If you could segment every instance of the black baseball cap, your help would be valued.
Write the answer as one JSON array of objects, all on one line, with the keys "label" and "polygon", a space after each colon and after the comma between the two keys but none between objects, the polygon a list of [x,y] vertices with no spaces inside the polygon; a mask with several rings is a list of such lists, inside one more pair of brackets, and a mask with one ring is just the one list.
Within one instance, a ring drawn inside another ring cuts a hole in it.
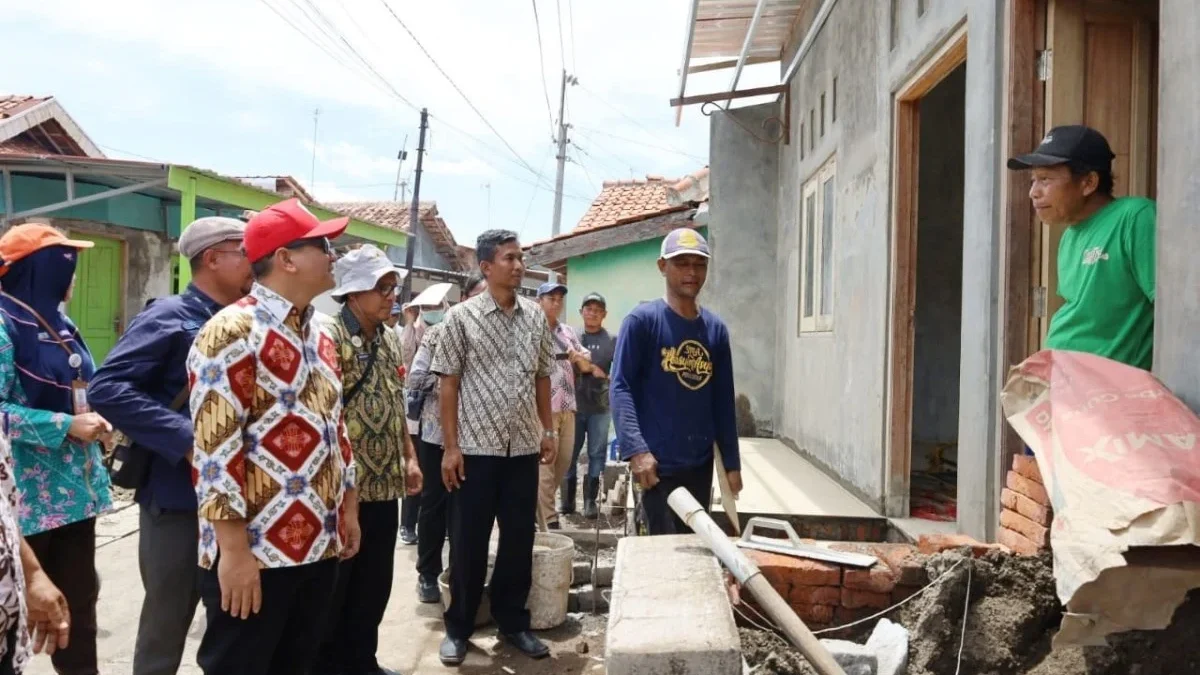
[{"label": "black baseball cap", "polygon": [[1037,167],[1046,167],[1075,162],[1087,168],[1097,170],[1109,169],[1115,156],[1106,139],[1098,130],[1082,125],[1068,125],[1051,129],[1032,153],[1017,156],[1008,160],[1007,167],[1011,170],[1025,170]]},{"label": "black baseball cap", "polygon": [[581,309],[591,303],[598,303],[602,308],[606,309],[606,300],[600,293],[592,292],[584,296],[581,305]]}]

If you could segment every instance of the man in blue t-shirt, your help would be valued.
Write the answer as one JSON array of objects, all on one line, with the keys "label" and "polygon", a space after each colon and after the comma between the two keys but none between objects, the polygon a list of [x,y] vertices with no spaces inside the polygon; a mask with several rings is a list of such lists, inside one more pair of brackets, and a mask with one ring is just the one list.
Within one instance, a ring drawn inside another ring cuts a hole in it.
[{"label": "man in blue t-shirt", "polygon": [[707,510],[711,503],[714,443],[718,446],[734,494],[741,491],[740,457],[736,424],[733,373],[728,329],[718,316],[698,305],[697,298],[706,280],[710,252],[705,238],[690,228],[673,230],[663,241],[658,266],[666,281],[666,298],[638,305],[624,320],[618,336],[610,386],[611,407],[622,459],[629,461],[634,476],[644,490],[642,502],[650,535],[688,533],[689,529],[671,510],[666,499],[675,488],[685,487]]}]

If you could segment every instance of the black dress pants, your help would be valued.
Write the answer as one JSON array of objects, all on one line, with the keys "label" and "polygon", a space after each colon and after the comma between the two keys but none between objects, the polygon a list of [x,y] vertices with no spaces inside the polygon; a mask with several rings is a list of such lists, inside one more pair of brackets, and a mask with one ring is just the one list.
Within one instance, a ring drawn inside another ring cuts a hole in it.
[{"label": "black dress pants", "polygon": [[485,585],[489,553],[489,541],[494,521],[498,521],[500,533],[497,557],[490,586],[491,612],[504,635],[530,630],[530,614],[526,607],[531,581],[532,561],[538,493],[539,459],[537,454],[513,457],[464,456],[466,480],[450,495],[451,561],[450,580],[451,602],[444,615],[447,634],[456,639],[469,639],[474,631],[476,615]]},{"label": "black dress pants", "polygon": [[50,660],[59,675],[94,675],[98,673],[97,652],[97,604],[99,592],[99,579],[95,566],[95,517],[25,537],[49,578],[60,590],[68,601],[70,618],[69,645],[67,649],[55,651]]},{"label": "black dress pants", "polygon": [[322,643],[337,579],[337,558],[293,567],[262,569],[261,573],[262,610],[246,619],[236,618],[221,609],[221,592],[216,565],[202,572],[200,587],[202,600],[206,609],[207,627],[196,659],[205,675],[309,675]]},{"label": "black dress pants", "polygon": [[714,468],[712,461],[698,467],[678,471],[668,475],[659,475],[659,484],[643,493],[641,501],[645,514],[649,535],[688,534],[693,531],[678,517],[668,504],[668,498],[671,492],[680,487],[686,488],[702,506],[706,512],[710,511]]},{"label": "black dress pants", "polygon": [[442,552],[446,537],[449,495],[441,478],[441,464],[444,451],[442,446],[420,441],[417,447],[419,464],[424,478],[420,499],[421,507],[417,525],[418,539],[418,554],[417,571],[421,577],[435,581],[443,571]]},{"label": "black dress pants", "polygon": [[361,546],[357,556],[339,563],[335,594],[329,617],[329,624],[315,673],[337,675],[357,675],[374,672],[379,666],[376,657],[380,625],[386,609],[392,588],[399,515],[397,500],[377,502],[361,502],[359,506],[359,521],[362,532]]}]

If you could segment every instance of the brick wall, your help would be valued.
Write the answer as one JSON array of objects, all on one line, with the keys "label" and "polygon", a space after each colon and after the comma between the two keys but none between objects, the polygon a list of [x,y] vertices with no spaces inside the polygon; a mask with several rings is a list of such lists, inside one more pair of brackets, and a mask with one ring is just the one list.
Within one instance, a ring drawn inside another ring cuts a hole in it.
[{"label": "brick wall", "polygon": [[1014,457],[1012,468],[1007,475],[1006,485],[1001,494],[1002,510],[1000,516],[999,542],[1018,554],[1031,555],[1049,547],[1049,534],[1053,516],[1048,495],[1035,459],[1031,456],[1019,455]]},{"label": "brick wall", "polygon": [[758,565],[764,576],[809,627],[816,629],[842,625],[873,614],[910,596],[929,582],[923,566],[924,562],[916,547],[906,544],[837,543],[830,545],[833,550],[870,554],[880,559],[874,567],[867,569],[854,568],[807,559],[748,549],[744,552]]}]

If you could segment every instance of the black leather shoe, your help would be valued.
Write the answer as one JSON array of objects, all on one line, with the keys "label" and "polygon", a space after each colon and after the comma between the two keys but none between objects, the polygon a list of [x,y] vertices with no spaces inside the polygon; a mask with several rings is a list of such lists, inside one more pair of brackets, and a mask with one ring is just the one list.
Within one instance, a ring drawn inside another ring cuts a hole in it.
[{"label": "black leather shoe", "polygon": [[400,529],[399,538],[404,545],[415,545],[418,540],[417,534],[414,529],[402,526]]},{"label": "black leather shoe", "polygon": [[504,640],[528,657],[535,659],[541,659],[550,656],[550,652],[549,648],[529,631],[525,631],[517,633],[503,635]]},{"label": "black leather shoe", "polygon": [[467,649],[467,641],[446,636],[441,643],[439,650],[439,657],[442,665],[453,666],[461,665],[465,661]]},{"label": "black leather shoe", "polygon": [[418,590],[419,602],[427,604],[438,603],[441,599],[440,590],[436,580],[422,575],[418,580]]}]

